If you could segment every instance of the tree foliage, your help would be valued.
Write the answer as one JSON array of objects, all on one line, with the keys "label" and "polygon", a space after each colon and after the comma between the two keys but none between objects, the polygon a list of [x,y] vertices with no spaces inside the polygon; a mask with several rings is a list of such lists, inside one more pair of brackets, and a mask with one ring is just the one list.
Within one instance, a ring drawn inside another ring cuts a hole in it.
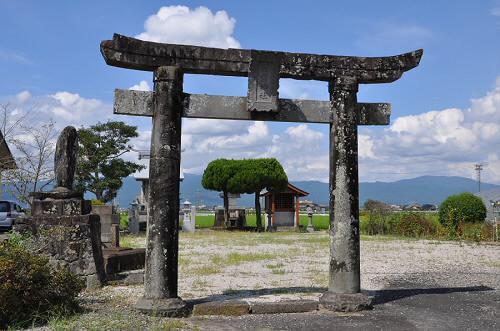
[{"label": "tree foliage", "polygon": [[271,191],[282,191],[287,187],[288,181],[287,175],[278,160],[274,158],[262,158],[258,159],[252,159],[240,160],[239,170],[229,181],[228,186],[231,193],[244,193],[255,194],[255,204],[257,228],[261,230],[262,226],[260,199],[260,192],[264,189]]},{"label": "tree foliage", "polygon": [[144,166],[128,161],[123,160],[121,156],[131,150],[129,143],[130,139],[138,136],[137,127],[128,125],[120,121],[109,121],[105,123],[99,123],[88,128],[82,128],[78,130],[79,136],[79,152],[76,176],[76,188],[81,191],[88,191],[94,193],[97,199],[106,202],[111,201],[116,195],[123,183],[123,179],[133,173],[144,168]]},{"label": "tree foliage", "polygon": [[78,307],[78,295],[85,287],[83,280],[65,268],[55,268],[50,265],[48,257],[33,254],[20,243],[13,238],[0,244],[0,329],[7,329],[8,325],[17,326],[29,326],[41,322],[45,322],[54,316],[61,316],[76,311]]},{"label": "tree foliage", "polygon": [[286,188],[288,181],[287,175],[278,160],[274,158],[263,158],[259,159],[252,159],[236,160],[218,159],[210,163],[205,170],[203,175],[202,184],[204,188],[217,191],[222,191],[224,196],[224,206],[227,213],[228,212],[227,197],[227,193],[244,193],[255,194],[255,203],[257,218],[257,227],[261,229],[262,225],[260,214],[260,192],[264,189],[271,191],[279,191]]},{"label": "tree foliage", "polygon": [[486,217],[486,208],[481,198],[480,198],[469,192],[465,192],[460,194],[449,196],[441,205],[439,209],[439,219],[440,223],[448,227],[457,228],[460,223],[468,223],[483,222]]}]

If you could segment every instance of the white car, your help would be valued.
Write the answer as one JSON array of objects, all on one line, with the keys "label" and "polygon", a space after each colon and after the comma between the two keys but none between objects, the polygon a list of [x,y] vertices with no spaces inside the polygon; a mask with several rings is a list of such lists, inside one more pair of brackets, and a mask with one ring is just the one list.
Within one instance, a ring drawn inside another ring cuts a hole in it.
[{"label": "white car", "polygon": [[15,222],[16,218],[25,216],[25,211],[17,202],[5,200],[0,200],[0,229],[11,229]]}]

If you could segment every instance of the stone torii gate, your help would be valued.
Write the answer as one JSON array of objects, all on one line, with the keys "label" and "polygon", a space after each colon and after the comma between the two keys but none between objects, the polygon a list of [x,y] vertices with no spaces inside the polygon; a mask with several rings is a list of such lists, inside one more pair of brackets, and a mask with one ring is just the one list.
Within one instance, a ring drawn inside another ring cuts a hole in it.
[{"label": "stone torii gate", "polygon": [[[387,57],[360,57],[319,55],[238,49],[223,49],[149,42],[115,34],[112,39],[101,42],[101,52],[107,64],[118,67],[154,72],[154,92],[115,90],[115,114],[153,117],[150,168],[150,204],[144,284],[145,294],[135,307],[143,311],[172,316],[186,314],[186,304],[178,295],[178,265],[179,179],[181,148],[181,117],[199,118],[324,123],[330,124],[330,214],[330,256],[329,289],[320,299],[322,306],[334,310],[358,310],[372,307],[370,298],[361,293],[360,282],[358,152],[357,125],[389,125],[391,106],[386,103],[357,103],[358,84],[388,83],[399,79],[405,72],[419,65],[423,50]],[[235,76],[248,76],[248,97],[211,96],[183,93],[183,73]],[[330,102],[280,99],[278,94],[279,78],[290,78],[302,80],[317,80],[329,82]]]}]

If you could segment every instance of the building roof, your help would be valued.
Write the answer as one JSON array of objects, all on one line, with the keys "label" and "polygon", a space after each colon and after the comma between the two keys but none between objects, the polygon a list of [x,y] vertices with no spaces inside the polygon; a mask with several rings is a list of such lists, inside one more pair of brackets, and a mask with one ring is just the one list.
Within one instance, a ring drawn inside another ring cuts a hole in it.
[{"label": "building roof", "polygon": [[15,169],[17,168],[17,166],[14,159],[12,154],[5,140],[1,131],[0,132],[0,170]]},{"label": "building roof", "polygon": [[[277,193],[292,193],[297,196],[302,197],[309,195],[309,193],[303,190],[302,190],[295,186],[290,183],[289,182],[286,189],[279,192]],[[260,195],[262,196],[266,196],[271,194],[273,192],[266,191]]]}]

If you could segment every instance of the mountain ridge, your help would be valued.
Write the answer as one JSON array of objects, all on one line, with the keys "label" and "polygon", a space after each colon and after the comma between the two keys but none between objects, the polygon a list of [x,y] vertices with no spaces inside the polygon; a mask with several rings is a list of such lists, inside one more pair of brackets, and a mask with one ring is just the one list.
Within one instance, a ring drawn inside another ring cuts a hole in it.
[{"label": "mountain ridge", "polygon": [[[466,191],[476,193],[478,188],[477,181],[467,178],[456,176],[422,176],[414,178],[398,180],[393,182],[360,182],[360,205],[370,198],[393,204],[426,203],[439,204],[450,195]],[[201,185],[201,175],[185,173],[185,177],[181,185],[181,201],[187,200],[196,204],[204,204],[210,206],[223,204],[218,192],[204,190]],[[292,184],[310,193],[305,199],[322,204],[328,204],[328,184],[317,181],[291,181]],[[117,201],[122,208],[127,208],[129,204],[139,193],[140,185],[133,177],[127,177],[122,188],[118,194]],[[239,201],[239,206],[250,207],[254,204],[254,195],[243,195]],[[493,189],[500,189],[500,185],[481,183],[482,192]]]}]

